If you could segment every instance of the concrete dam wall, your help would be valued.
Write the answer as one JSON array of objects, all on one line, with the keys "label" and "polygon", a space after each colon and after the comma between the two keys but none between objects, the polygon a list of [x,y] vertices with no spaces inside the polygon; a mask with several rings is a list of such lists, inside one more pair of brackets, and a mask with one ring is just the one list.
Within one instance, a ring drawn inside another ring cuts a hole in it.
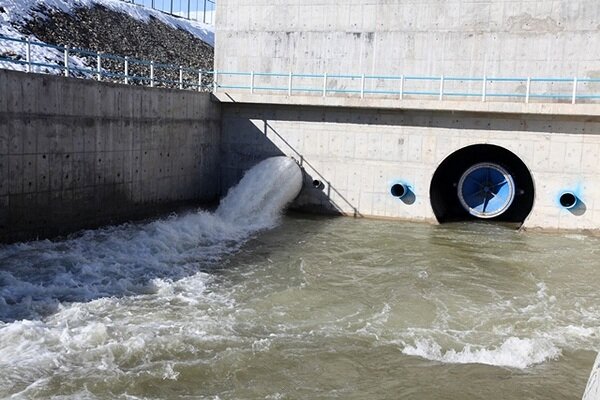
[{"label": "concrete dam wall", "polygon": [[12,241],[53,236],[85,228],[120,222],[175,210],[178,206],[211,202],[218,200],[220,105],[212,101],[210,94],[187,91],[147,88],[0,70],[0,241]]},{"label": "concrete dam wall", "polygon": [[[244,172],[268,156],[293,156],[304,169],[303,190],[294,204],[298,209],[361,216],[443,222],[483,219],[518,224],[527,228],[600,230],[600,60],[598,26],[600,3],[594,0],[563,0],[403,1],[363,0],[351,3],[326,0],[301,4],[287,0],[259,7],[246,0],[222,0],[219,5],[216,28],[215,93],[146,88],[5,71],[0,71],[0,240],[9,241],[51,236],[174,210],[180,205],[214,202],[240,180]],[[388,91],[385,84],[403,84],[404,74],[422,75],[412,80],[422,84],[419,98]],[[503,76],[546,77],[542,80],[497,79]],[[454,83],[467,93],[450,98]],[[436,75],[465,77],[446,81]],[[387,79],[375,76],[380,73],[393,75]]]},{"label": "concrete dam wall", "polygon": [[384,100],[364,102],[359,99],[324,98],[319,105],[311,98],[217,93],[217,97],[206,93],[146,88],[0,70],[0,241],[11,241],[52,236],[175,210],[178,206],[214,202],[239,181],[245,171],[269,156],[287,155],[295,158],[304,170],[303,189],[293,206],[305,211],[437,222],[478,219],[476,214],[470,214],[457,196],[458,186],[467,186],[465,174],[473,165],[492,164],[491,173],[505,173],[511,180],[511,198],[499,216],[489,213],[483,216],[532,228],[598,230],[600,226],[600,114],[596,105],[479,103],[418,102],[397,104]]},{"label": "concrete dam wall", "polygon": [[245,0],[221,0],[217,16],[215,66],[221,71],[267,71],[359,74],[363,73],[477,76],[531,76],[600,77],[600,54],[591,50],[598,42],[600,3],[595,0],[448,0],[444,1],[418,0],[367,0],[355,1],[323,0],[307,2],[284,0],[256,7],[256,2]]},{"label": "concrete dam wall", "polygon": [[600,1],[592,0],[452,0],[448,1],[382,0],[296,2],[287,0],[259,7],[246,0],[221,0],[216,27],[217,96],[224,102],[222,150],[224,188],[237,180],[242,170],[266,156],[284,153],[297,158],[307,172],[303,191],[295,206],[353,215],[444,222],[481,219],[518,224],[528,228],[600,230],[600,104],[600,54],[589,50],[599,46]]},{"label": "concrete dam wall", "polygon": [[[461,207],[457,195],[457,187],[464,172],[473,164],[494,163],[509,171],[516,187],[511,207],[502,215],[493,219],[522,224],[525,228],[599,230],[600,220],[600,117],[591,116],[546,115],[433,110],[404,110],[251,103],[241,104],[237,98],[236,102],[223,103],[222,156],[222,184],[224,189],[236,183],[244,171],[265,157],[284,154],[297,158],[306,172],[304,189],[294,205],[303,210],[342,213],[348,215],[440,222],[476,219]],[[577,206],[570,208],[560,202],[563,193],[571,193],[579,199]],[[400,184],[408,193],[394,193]]]}]

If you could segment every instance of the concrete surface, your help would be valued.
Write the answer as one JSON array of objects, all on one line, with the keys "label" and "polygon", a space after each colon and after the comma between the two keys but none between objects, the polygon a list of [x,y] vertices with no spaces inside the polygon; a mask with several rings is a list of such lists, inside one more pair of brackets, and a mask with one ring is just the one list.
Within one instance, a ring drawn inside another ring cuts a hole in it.
[{"label": "concrete surface", "polygon": [[[337,0],[282,0],[275,2],[260,0],[221,0],[218,6],[216,25],[215,69],[222,71],[237,71],[352,74],[482,77],[600,77],[600,53],[592,50],[600,47],[600,3],[596,0],[407,0],[398,1],[380,0],[341,1]],[[570,93],[572,85],[564,82],[546,83],[533,82],[532,91],[538,93]],[[495,82],[488,87],[488,91],[525,93],[525,82]],[[445,91],[461,88],[477,94],[481,91],[481,82],[446,82]],[[398,82],[375,80],[367,82],[367,89],[397,90]],[[330,79],[329,88],[359,88],[359,82],[340,79]],[[287,78],[256,77],[256,84],[286,86]],[[600,82],[578,85],[579,94],[600,93]],[[218,78],[222,84],[248,84],[248,77],[225,76]],[[411,82],[413,89],[437,91],[438,82]],[[298,79],[297,86],[321,87],[321,79]]]},{"label": "concrete surface", "polygon": [[146,88],[0,70],[0,241],[15,241],[68,233],[80,229],[124,221],[170,211],[182,205],[216,201],[218,197],[220,106],[212,101],[209,94],[186,91]]},{"label": "concrete surface", "polygon": [[[438,99],[440,81],[404,81],[403,91],[430,91],[433,95],[421,97],[384,94],[335,93],[335,89],[361,90],[361,79],[330,75],[372,75],[403,76],[594,78],[600,77],[600,53],[590,50],[600,47],[600,3],[596,0],[351,0],[282,0],[274,3],[263,0],[221,0],[217,14],[215,68],[220,71],[313,74],[329,74],[325,87],[332,96],[322,97],[322,89],[309,94],[298,89],[287,96],[288,76],[254,76],[254,87],[277,87],[285,90],[224,89],[214,94],[223,104],[222,190],[238,181],[242,171],[267,156],[285,154],[298,158],[308,174],[305,189],[295,205],[312,210],[316,209],[355,215],[435,221],[428,194],[431,178],[442,161],[455,152],[473,144],[492,144],[511,151],[525,164],[534,182],[535,202],[524,227],[547,229],[600,229],[600,106],[588,97],[570,105],[574,82],[531,82],[530,95],[565,95],[564,99],[531,97],[526,105],[527,82],[486,82],[486,102],[481,101],[482,81],[444,81],[444,92],[471,93],[474,97],[460,96]],[[365,79],[365,90],[399,91],[400,80]],[[415,196],[409,203],[390,196],[389,186],[400,181],[411,186]],[[572,191],[581,199],[577,210],[566,210],[557,203],[561,191]],[[324,88],[323,77],[293,77],[293,88]],[[218,80],[221,85],[250,86],[250,76],[222,74]],[[578,82],[577,95],[600,95],[600,82]],[[493,93],[516,93],[522,97],[491,97]],[[313,178],[323,182],[320,188],[311,187]]]},{"label": "concrete surface", "polygon": [[359,99],[361,98],[340,96],[332,97],[320,97],[296,95],[291,96],[271,94],[253,94],[242,92],[219,91],[213,94],[219,102],[228,103],[240,103],[282,105],[337,107],[362,108],[369,109],[450,111],[495,113],[506,114],[523,114],[569,116],[585,116],[596,117],[600,116],[600,104],[535,103],[509,102],[456,101],[450,100],[443,101],[435,100],[387,99],[375,98]]},{"label": "concrete surface", "polygon": [[596,358],[595,362],[590,373],[590,375],[582,400],[600,400],[600,352]]},{"label": "concrete surface", "polygon": [[[325,212],[338,212],[349,215],[428,221],[435,222],[429,196],[431,178],[442,161],[455,151],[473,144],[493,144],[511,151],[526,164],[534,180],[535,196],[533,209],[523,227],[552,230],[579,229],[596,230],[600,229],[600,117],[541,115],[429,110],[395,110],[387,109],[260,104],[232,102],[222,103],[223,111],[221,155],[222,177],[222,191],[236,183],[244,171],[266,157],[284,154],[297,158],[307,173],[303,192],[295,204],[297,208]],[[581,198],[583,207],[576,212],[562,209],[557,202],[562,190],[572,190]],[[390,196],[390,187],[396,182],[407,183],[415,196],[409,203]],[[315,178],[324,184],[319,188],[313,188],[311,183]]]}]

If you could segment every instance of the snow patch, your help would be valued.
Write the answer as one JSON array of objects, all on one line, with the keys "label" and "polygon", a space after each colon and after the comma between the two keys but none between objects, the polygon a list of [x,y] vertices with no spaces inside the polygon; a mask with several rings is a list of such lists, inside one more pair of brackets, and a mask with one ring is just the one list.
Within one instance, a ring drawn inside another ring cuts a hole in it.
[{"label": "snow patch", "polygon": [[70,13],[77,8],[87,7],[89,8],[98,5],[102,6],[110,10],[122,13],[130,16],[135,19],[146,22],[152,17],[175,29],[181,29],[188,32],[214,47],[214,30],[213,26],[196,21],[189,20],[172,16],[156,10],[118,0],[3,0],[3,7],[5,10],[2,26],[9,22],[18,24],[29,19],[44,16],[35,11],[36,8],[45,7],[52,10]]}]

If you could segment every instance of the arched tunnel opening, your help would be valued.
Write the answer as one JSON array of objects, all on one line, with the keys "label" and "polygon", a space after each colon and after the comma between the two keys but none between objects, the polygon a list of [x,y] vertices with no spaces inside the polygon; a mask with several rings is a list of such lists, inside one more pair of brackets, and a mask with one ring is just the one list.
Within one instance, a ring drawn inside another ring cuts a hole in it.
[{"label": "arched tunnel opening", "polygon": [[534,199],[534,183],[530,172],[521,159],[513,153],[499,146],[486,144],[468,146],[453,153],[440,163],[431,180],[430,193],[431,206],[439,223],[475,220],[487,220],[522,224],[532,210]]}]

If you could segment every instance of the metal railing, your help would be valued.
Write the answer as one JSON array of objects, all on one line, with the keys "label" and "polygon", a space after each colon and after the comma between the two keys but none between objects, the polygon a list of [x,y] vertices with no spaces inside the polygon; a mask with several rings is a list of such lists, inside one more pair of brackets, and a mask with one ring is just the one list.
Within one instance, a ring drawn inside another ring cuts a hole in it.
[{"label": "metal railing", "polygon": [[[495,98],[528,103],[533,100],[557,102],[585,103],[600,101],[600,78],[510,77],[477,77],[361,75],[253,72],[212,71],[127,57],[53,45],[21,38],[0,35],[0,42],[7,41],[23,45],[21,54],[0,54],[0,63],[8,63],[21,66],[26,72],[59,73],[68,76],[156,87],[163,87],[203,91],[216,91],[226,89],[247,91],[251,93],[279,93],[291,96],[299,94],[311,94],[321,96],[343,95],[360,97],[375,96],[402,99],[408,98],[427,99],[473,99],[485,102]],[[32,56],[32,49],[37,47],[47,48],[54,52],[54,61],[45,56],[42,61]],[[505,90],[508,83],[510,90]]]},{"label": "metal railing", "polygon": [[245,90],[251,93],[263,93],[267,92],[282,93],[291,96],[295,94],[315,94],[323,97],[339,94],[355,95],[363,98],[369,95],[389,96],[403,99],[408,97],[438,99],[463,98],[478,99],[483,102],[496,98],[505,98],[512,101],[517,100],[527,103],[534,99],[549,101],[561,101],[575,103],[583,101],[600,100],[600,78],[524,77],[478,77],[390,75],[366,75],[318,74],[255,72],[239,72],[217,71],[214,80],[220,79],[217,88],[224,89]]},{"label": "metal railing", "polygon": [[[213,80],[214,71],[210,71],[171,64],[161,63],[122,56],[98,53],[88,50],[59,46],[31,40],[0,35],[0,42],[5,41],[21,44],[24,56],[19,54],[7,55],[0,55],[0,64],[4,62],[24,67],[25,72],[50,73],[63,74],[67,77],[75,77],[154,87],[163,87],[203,91],[210,91],[214,89]],[[57,58],[61,58],[60,62],[49,60],[45,56],[43,60],[35,59],[31,51],[37,47],[50,49]],[[71,56],[76,56],[86,61],[82,63],[72,59]],[[109,71],[105,67],[110,65],[113,71]],[[113,72],[118,70],[122,72]]]},{"label": "metal railing", "polygon": [[214,20],[216,5],[215,0],[121,0],[129,3],[141,5],[147,7],[172,15],[209,24],[214,24]]}]

